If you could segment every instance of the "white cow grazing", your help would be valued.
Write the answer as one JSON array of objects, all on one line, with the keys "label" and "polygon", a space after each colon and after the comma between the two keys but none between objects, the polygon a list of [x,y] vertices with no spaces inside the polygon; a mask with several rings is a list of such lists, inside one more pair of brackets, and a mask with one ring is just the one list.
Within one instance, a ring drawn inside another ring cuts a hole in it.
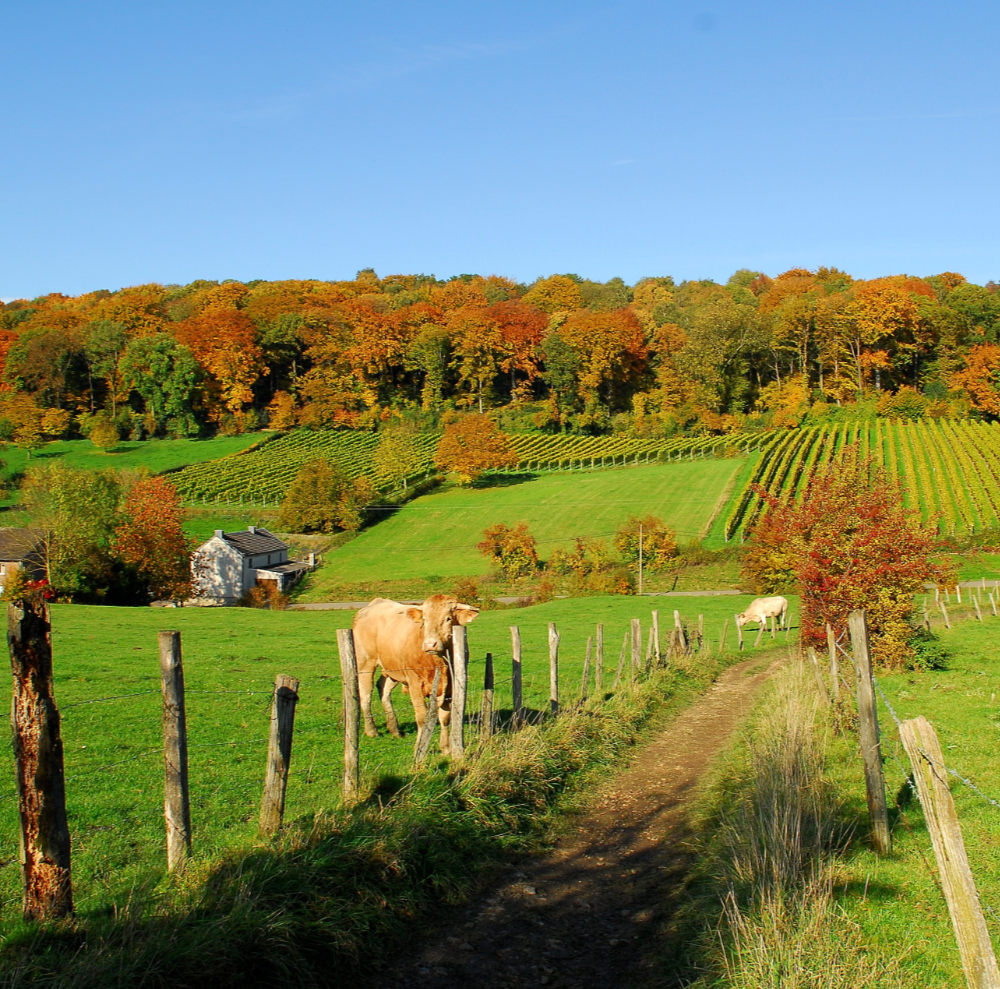
[{"label": "white cow grazing", "polygon": [[787,598],[780,596],[754,599],[742,614],[736,615],[736,623],[741,628],[748,622],[758,623],[760,627],[765,627],[769,618],[777,618],[779,627],[785,628],[788,608]]}]

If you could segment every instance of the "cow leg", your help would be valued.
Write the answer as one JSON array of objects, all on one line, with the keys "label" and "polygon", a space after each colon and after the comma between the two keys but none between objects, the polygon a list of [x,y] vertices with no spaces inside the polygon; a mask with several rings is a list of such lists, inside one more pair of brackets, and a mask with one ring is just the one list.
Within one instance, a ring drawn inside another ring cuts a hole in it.
[{"label": "cow leg", "polygon": [[391,699],[392,692],[400,682],[385,676],[380,678],[379,685],[381,700],[385,712],[388,731],[395,737],[401,738],[402,734],[394,710]]},{"label": "cow leg", "polygon": [[358,672],[359,699],[364,724],[364,730],[367,737],[377,737],[378,732],[373,719],[371,707],[374,673],[374,669]]}]

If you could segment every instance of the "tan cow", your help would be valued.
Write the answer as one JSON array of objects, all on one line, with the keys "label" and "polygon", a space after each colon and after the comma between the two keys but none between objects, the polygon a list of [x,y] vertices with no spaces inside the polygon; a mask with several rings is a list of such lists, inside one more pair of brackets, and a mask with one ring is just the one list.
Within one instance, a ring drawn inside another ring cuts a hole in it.
[{"label": "tan cow", "polygon": [[766,626],[768,618],[777,618],[779,627],[785,628],[787,619],[788,603],[787,599],[781,596],[755,599],[742,613],[736,616],[736,623],[740,627],[749,622],[758,623],[760,627]]},{"label": "tan cow", "polygon": [[378,683],[389,732],[399,738],[401,734],[391,700],[391,692],[402,683],[413,704],[418,733],[426,718],[426,698],[431,694],[435,669],[441,670],[438,698],[438,719],[441,726],[440,747],[446,754],[450,749],[449,733],[451,686],[446,659],[450,654],[454,624],[467,625],[480,613],[478,608],[461,603],[454,597],[439,594],[429,597],[419,606],[410,606],[382,598],[376,598],[356,613],[352,626],[358,673],[360,702],[366,735],[373,737],[378,735],[370,709],[375,670],[380,666],[383,674]]}]

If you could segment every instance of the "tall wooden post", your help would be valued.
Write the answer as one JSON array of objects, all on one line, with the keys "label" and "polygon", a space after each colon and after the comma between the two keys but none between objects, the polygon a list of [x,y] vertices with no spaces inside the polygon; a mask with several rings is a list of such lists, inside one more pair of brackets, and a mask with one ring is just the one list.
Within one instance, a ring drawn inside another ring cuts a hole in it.
[{"label": "tall wooden post", "polygon": [[548,630],[550,678],[550,706],[552,715],[558,715],[559,711],[558,661],[559,637],[555,623],[549,623]]},{"label": "tall wooden post", "polygon": [[487,739],[492,737],[494,729],[494,718],[493,714],[494,698],[494,671],[492,654],[487,651],[485,659],[484,680],[480,719],[480,736]]},{"label": "tall wooden post", "polygon": [[651,619],[653,639],[654,661],[658,668],[662,662],[662,654],[661,650],[658,615],[658,610],[652,610],[651,615]]},{"label": "tall wooden post", "polygon": [[580,702],[583,703],[587,700],[590,673],[592,654],[593,641],[592,637],[588,637],[582,675],[581,683]]},{"label": "tall wooden post", "polygon": [[891,849],[891,839],[889,830],[877,711],[875,699],[865,611],[857,610],[849,614],[849,627],[855,666],[861,752],[865,769],[866,792],[870,818],[873,844],[878,854],[887,855]]},{"label": "tall wooden post", "polygon": [[633,684],[637,681],[639,674],[642,656],[641,623],[639,619],[631,619],[631,681]]},{"label": "tall wooden post", "polygon": [[181,649],[181,635],[179,631],[163,630],[158,633],[158,643],[163,703],[162,725],[164,750],[165,790],[164,811],[166,826],[167,871],[180,871],[190,854],[192,841],[189,794],[184,682]]},{"label": "tall wooden post", "polygon": [[617,690],[621,681],[628,647],[630,634],[627,630],[624,634],[615,676],[611,690]]},{"label": "tall wooden post", "polygon": [[739,651],[744,651],[744,639],[742,630],[742,626],[739,620],[739,616],[735,616],[735,624],[738,640],[738,647]]},{"label": "tall wooden post", "polygon": [[352,629],[337,629],[337,636],[339,657],[342,679],[342,693],[344,728],[344,770],[342,782],[342,793],[344,802],[348,804],[354,802],[358,797],[360,791],[359,748],[360,703],[356,660]]},{"label": "tall wooden post", "polygon": [[510,626],[512,645],[512,719],[515,729],[520,726],[523,720],[522,666],[521,644],[519,626]]},{"label": "tall wooden post", "polygon": [[260,811],[259,832],[264,835],[273,833],[279,829],[282,822],[290,763],[294,723],[294,714],[298,695],[299,679],[278,673],[275,683],[265,784]]},{"label": "tall wooden post", "polygon": [[839,675],[839,663],[837,653],[837,649],[836,636],[831,625],[827,622],[826,630],[831,681],[831,697],[834,704],[839,703],[840,680]]},{"label": "tall wooden post", "polygon": [[603,691],[604,646],[604,629],[603,624],[598,623],[596,627],[595,660],[595,690],[599,697]]},{"label": "tall wooden post", "polygon": [[467,694],[467,675],[468,653],[466,627],[461,625],[454,625],[452,632],[452,691],[450,725],[450,737],[451,757],[456,760],[462,760],[465,756],[464,726]]},{"label": "tall wooden post", "polygon": [[969,865],[953,800],[947,782],[947,773],[937,735],[925,718],[919,717],[901,723],[900,734],[913,768],[919,796],[931,838],[968,986],[972,989],[1000,989],[1000,971],[983,915],[973,876]]},{"label": "tall wooden post", "polygon": [[28,920],[57,918],[73,912],[70,861],[70,841],[65,804],[65,781],[59,713],[54,700],[49,606],[25,601],[8,604],[8,641],[13,679],[13,690],[11,711],[20,821],[20,854],[23,885],[23,917]]}]

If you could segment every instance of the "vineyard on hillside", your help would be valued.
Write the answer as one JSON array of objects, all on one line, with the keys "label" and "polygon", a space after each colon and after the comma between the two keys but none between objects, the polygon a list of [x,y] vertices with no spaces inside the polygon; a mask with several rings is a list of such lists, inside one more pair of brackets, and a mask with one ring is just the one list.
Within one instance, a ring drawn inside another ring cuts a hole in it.
[{"label": "vineyard on hillside", "polygon": [[785,503],[801,489],[817,467],[850,459],[870,460],[899,485],[906,506],[919,510],[924,521],[936,525],[942,534],[969,534],[1000,524],[1000,425],[962,420],[875,420],[869,423],[815,426],[786,431],[767,444],[750,478],[734,498],[725,525],[725,538],[743,539],[768,508],[755,489],[762,488]]},{"label": "vineyard on hillside", "polygon": [[[345,430],[327,431],[299,430],[281,435],[251,450],[206,463],[192,464],[171,474],[170,479],[185,503],[277,506],[302,466],[308,461],[323,458],[335,465],[349,478],[364,476],[370,479],[378,490],[387,493],[395,481],[377,469],[373,456],[380,440],[377,433]],[[621,436],[594,437],[538,434],[515,434],[510,436],[519,464],[504,473],[534,473],[556,470],[590,470],[699,457],[744,454],[772,441],[767,433],[744,434],[737,439],[716,437],[649,439]],[[441,434],[427,433],[415,436],[416,467],[407,478],[407,482],[421,479],[434,470],[433,458]]]}]

